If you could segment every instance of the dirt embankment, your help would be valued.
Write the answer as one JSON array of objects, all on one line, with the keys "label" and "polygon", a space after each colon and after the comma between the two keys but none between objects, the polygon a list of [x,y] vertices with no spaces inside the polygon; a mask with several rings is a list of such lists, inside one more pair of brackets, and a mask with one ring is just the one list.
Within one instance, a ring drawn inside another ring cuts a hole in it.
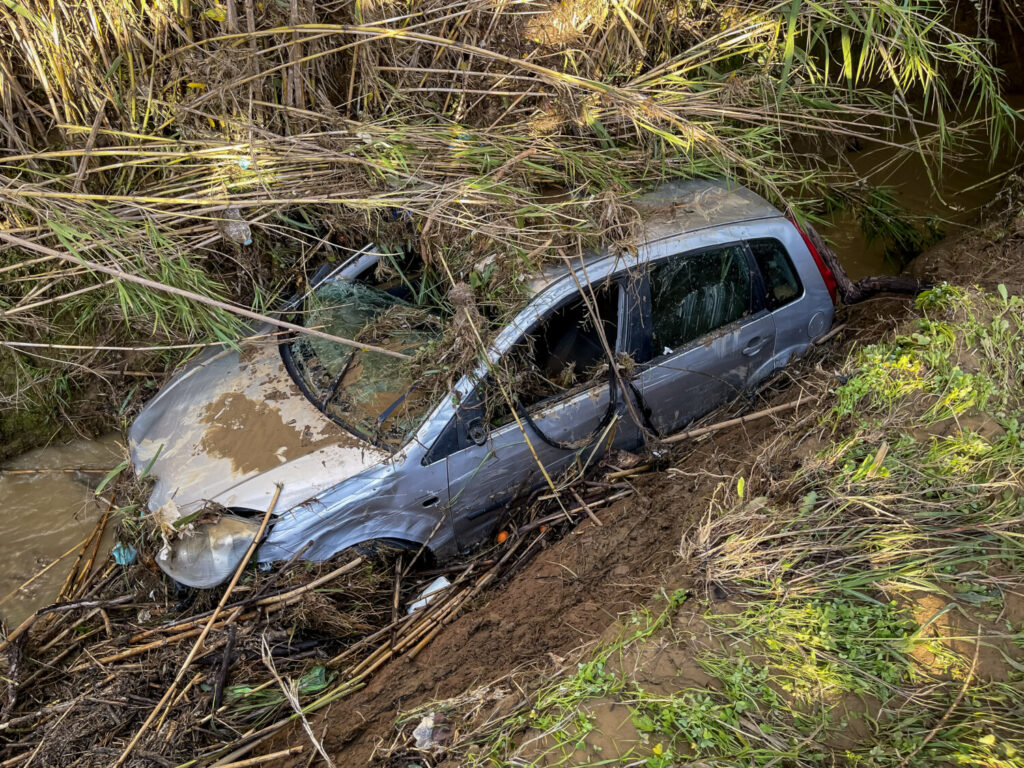
[{"label": "dirt embankment", "polygon": [[[807,430],[820,419],[821,405],[811,403],[777,420],[767,419],[719,431],[678,449],[660,464],[671,469],[636,478],[636,495],[600,512],[601,527],[589,520],[542,551],[513,578],[484,594],[413,660],[397,659],[379,672],[364,689],[318,713],[311,724],[338,765],[365,765],[394,738],[397,715],[428,701],[446,699],[520,670],[519,679],[537,681],[576,662],[578,652],[614,629],[621,615],[659,591],[700,587],[700,563],[679,558],[680,538],[699,524],[723,482],[745,476],[757,486],[747,493],[769,494],[776,478],[787,477],[812,458],[819,445]],[[1024,232],[1019,219],[1006,228],[962,235],[923,255],[908,271],[917,278],[963,282],[963,275],[976,275],[984,286],[1005,283],[1012,293],[1024,289]],[[841,311],[835,323],[845,326],[838,336],[778,377],[757,408],[793,400],[810,378],[832,378],[855,343],[871,343],[896,326],[913,307],[913,298],[882,295]],[[297,728],[278,735],[269,751],[306,740]],[[710,420],[724,420],[745,408],[735,404]],[[679,674],[675,661],[663,670],[669,678]],[[498,707],[513,707],[521,696],[516,694]],[[662,667],[653,664],[644,672],[648,678]],[[710,594],[712,600],[728,600],[728,594]]]},{"label": "dirt embankment", "polygon": [[[466,613],[457,619],[411,662],[400,658],[386,668],[363,690],[327,709],[312,726],[318,734],[327,725],[325,746],[341,765],[366,765],[379,741],[388,739],[398,712],[427,700],[453,696],[475,685],[487,683],[520,667],[533,666],[538,675],[563,663],[567,655],[581,644],[598,639],[623,611],[647,598],[661,584],[665,570],[671,567],[682,531],[701,514],[703,502],[714,490],[715,479],[701,473],[691,479],[670,480],[671,493],[660,475],[650,476],[637,483],[639,497],[599,512],[600,527],[588,519],[560,541],[543,550],[507,584],[491,591]],[[735,470],[741,457],[762,435],[737,432],[724,438],[734,450],[720,450],[709,440],[683,466],[721,465],[724,472]],[[295,743],[296,732],[281,737],[284,742]]]},{"label": "dirt embankment", "polygon": [[[908,276],[932,282],[949,282],[955,284],[975,284],[988,290],[994,290],[998,284],[1004,284],[1010,294],[1018,295],[1024,292],[1024,263],[1021,253],[1024,248],[1024,217],[996,213],[985,227],[967,230],[960,234],[942,241],[919,256],[904,271]],[[996,201],[996,205],[1014,204],[1018,211],[1022,203],[1015,197],[1021,193],[1019,184],[1005,188],[1003,195],[1012,198],[1004,201]]]}]

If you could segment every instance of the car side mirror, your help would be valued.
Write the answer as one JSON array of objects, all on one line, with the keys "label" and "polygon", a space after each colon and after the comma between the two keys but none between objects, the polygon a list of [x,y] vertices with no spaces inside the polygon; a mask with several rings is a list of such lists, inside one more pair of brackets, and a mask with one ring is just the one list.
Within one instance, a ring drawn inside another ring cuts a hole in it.
[{"label": "car side mirror", "polygon": [[482,417],[476,417],[468,422],[466,428],[467,435],[471,442],[478,446],[485,445],[487,438],[487,431],[483,424]]}]

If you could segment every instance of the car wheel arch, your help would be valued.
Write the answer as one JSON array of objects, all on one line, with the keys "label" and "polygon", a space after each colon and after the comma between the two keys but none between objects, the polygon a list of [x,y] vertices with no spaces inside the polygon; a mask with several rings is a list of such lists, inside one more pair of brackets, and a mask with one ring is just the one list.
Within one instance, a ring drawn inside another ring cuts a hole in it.
[{"label": "car wheel arch", "polygon": [[388,540],[402,542],[416,548],[425,547],[435,558],[447,551],[445,546],[452,539],[446,517],[439,522],[437,516],[415,515],[414,525],[409,525],[410,517],[409,513],[395,513],[394,518],[404,519],[405,525],[391,524],[379,519],[378,515],[352,515],[338,521],[321,518],[318,522],[328,524],[296,530],[273,530],[265,539],[257,551],[257,559],[263,563],[277,562],[287,560],[309,543],[302,557],[306,561],[321,562],[327,560],[345,549],[376,540]]}]

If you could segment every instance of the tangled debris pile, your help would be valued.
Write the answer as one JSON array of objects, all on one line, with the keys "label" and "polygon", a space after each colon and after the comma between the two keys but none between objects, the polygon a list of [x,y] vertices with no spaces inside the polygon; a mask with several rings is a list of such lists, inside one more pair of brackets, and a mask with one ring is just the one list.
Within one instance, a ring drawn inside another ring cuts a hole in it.
[{"label": "tangled debris pile", "polygon": [[[324,564],[285,565],[271,572],[247,571],[236,587],[225,590],[215,608],[216,592],[190,593],[177,605],[152,561],[151,546],[137,541],[140,560],[126,566],[115,554],[97,563],[103,531],[114,517],[113,504],[84,545],[56,602],[36,612],[0,641],[3,672],[0,684],[0,764],[83,765],[208,765],[228,763],[255,748],[288,724],[360,688],[369,676],[396,655],[413,658],[486,587],[505,582],[566,526],[631,492],[624,479],[648,468],[607,466],[615,483],[588,481],[574,493],[579,506],[560,508],[559,498],[538,498],[502,538],[499,552],[482,552],[466,563],[432,571],[407,552],[378,550],[371,559],[349,551]],[[451,576],[445,588],[422,600],[424,589],[440,572]]]},{"label": "tangled debris pile", "polygon": [[[90,570],[83,563],[56,604],[42,609],[8,634],[2,645],[6,662],[0,755],[9,766],[33,761],[47,766],[112,764],[173,683],[191,647],[190,664],[182,684],[138,746],[129,765],[174,765],[215,750],[215,745],[232,740],[273,720],[286,705],[291,689],[274,681],[288,678],[302,697],[324,695],[336,680],[337,672],[324,663],[390,620],[385,573],[356,557],[338,568],[336,563],[283,575],[253,575],[219,614],[195,609],[184,614],[168,600],[164,587],[151,570],[141,565],[127,569],[110,561]],[[99,527],[89,548],[98,543]]]}]

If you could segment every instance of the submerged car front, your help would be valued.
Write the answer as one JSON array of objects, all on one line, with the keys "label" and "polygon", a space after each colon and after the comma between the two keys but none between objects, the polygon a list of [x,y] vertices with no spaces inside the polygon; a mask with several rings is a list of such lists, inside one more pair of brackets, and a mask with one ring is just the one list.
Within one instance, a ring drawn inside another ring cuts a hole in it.
[{"label": "submerged car front", "polygon": [[167,540],[156,561],[174,579],[189,586],[210,587],[228,578],[243,558],[278,487],[280,491],[261,560],[274,559],[306,548],[321,559],[347,545],[336,537],[325,545],[305,538],[310,521],[320,525],[326,513],[318,499],[347,481],[388,463],[429,411],[431,403],[416,392],[412,356],[439,334],[439,326],[422,309],[384,291],[347,280],[334,280],[311,291],[295,309],[306,326],[404,354],[402,359],[300,333],[280,341],[271,327],[260,329],[264,339],[249,340],[240,347],[209,350],[173,378],[144,408],[128,433],[135,472],[155,480],[148,504]]}]

